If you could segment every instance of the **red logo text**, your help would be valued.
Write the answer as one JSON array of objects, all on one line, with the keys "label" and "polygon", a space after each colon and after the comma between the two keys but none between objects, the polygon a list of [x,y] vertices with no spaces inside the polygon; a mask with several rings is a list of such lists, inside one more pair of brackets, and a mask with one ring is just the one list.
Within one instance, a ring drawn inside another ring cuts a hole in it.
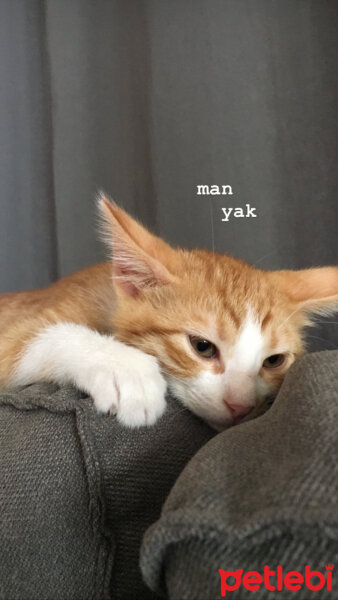
[{"label": "red logo text", "polygon": [[303,588],[313,591],[319,591],[325,588],[330,591],[332,590],[332,577],[333,565],[327,564],[324,573],[320,571],[312,571],[309,565],[305,566],[304,573],[295,570],[284,572],[283,568],[280,564],[274,571],[268,565],[264,566],[263,574],[256,571],[248,571],[244,573],[243,569],[232,571],[218,570],[221,578],[221,596],[226,598],[227,592],[234,591],[242,587],[250,591],[256,591],[264,587],[269,591],[281,591],[286,590],[293,591],[297,591]]}]

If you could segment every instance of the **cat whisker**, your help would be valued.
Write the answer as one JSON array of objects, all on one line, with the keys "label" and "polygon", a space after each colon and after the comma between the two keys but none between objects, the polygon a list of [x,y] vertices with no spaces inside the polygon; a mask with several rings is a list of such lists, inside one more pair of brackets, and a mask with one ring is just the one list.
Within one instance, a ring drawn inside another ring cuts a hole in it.
[{"label": "cat whisker", "polygon": [[300,307],[297,307],[295,310],[290,313],[286,319],[285,319],[278,325],[277,330],[279,329],[288,322],[289,319],[300,310]]},{"label": "cat whisker", "polygon": [[313,318],[314,321],[316,325],[321,324],[331,324],[338,325],[338,321],[332,321],[322,320],[318,320],[315,318]]},{"label": "cat whisker", "polygon": [[168,420],[172,420],[179,416],[184,412],[188,413],[190,411],[187,408],[183,407],[181,409],[177,410],[172,414]]},{"label": "cat whisker", "polygon": [[254,261],[255,266],[256,265],[262,262],[264,259],[269,257],[277,253],[280,253],[280,249],[282,248],[278,248],[270,252],[265,254],[257,260]]}]

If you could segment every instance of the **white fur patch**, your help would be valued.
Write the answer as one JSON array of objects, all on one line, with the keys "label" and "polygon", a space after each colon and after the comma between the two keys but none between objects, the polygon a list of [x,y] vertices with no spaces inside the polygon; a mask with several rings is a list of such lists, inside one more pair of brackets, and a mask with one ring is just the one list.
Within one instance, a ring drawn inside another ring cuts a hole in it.
[{"label": "white fur patch", "polygon": [[197,377],[184,379],[169,375],[168,380],[169,388],[176,397],[189,409],[215,428],[221,430],[232,425],[232,419],[230,411],[224,405],[223,400],[225,389],[225,381],[224,374],[214,374],[208,371],[202,371]]},{"label": "white fur patch", "polygon": [[115,413],[119,422],[131,427],[153,424],[164,412],[166,405],[165,399],[166,383],[161,374],[156,358],[116,340],[111,336],[102,335],[84,326],[68,323],[62,323],[44,328],[28,345],[12,377],[12,384],[23,385],[43,380],[61,383],[71,382],[77,387],[91,395],[98,411]]},{"label": "white fur patch", "polygon": [[240,330],[238,339],[237,339],[231,356],[227,363],[227,369],[234,369],[238,371],[244,372],[248,375],[255,374],[260,370],[263,358],[264,340],[261,329],[261,325],[257,318],[254,315],[253,311],[249,307],[246,318]]}]

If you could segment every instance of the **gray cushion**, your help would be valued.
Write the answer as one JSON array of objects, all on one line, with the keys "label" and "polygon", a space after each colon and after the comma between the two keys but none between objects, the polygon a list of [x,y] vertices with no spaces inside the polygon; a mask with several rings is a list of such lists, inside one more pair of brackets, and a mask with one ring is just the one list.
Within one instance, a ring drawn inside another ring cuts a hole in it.
[{"label": "gray cushion", "polygon": [[155,427],[132,430],[121,427],[113,417],[98,415],[94,410],[91,401],[73,388],[45,384],[31,386],[14,393],[1,394],[0,402],[0,600],[102,600],[106,598],[117,600],[146,600],[158,597],[143,584],[138,564],[141,539],[146,528],[159,517],[161,507],[173,483],[191,456],[215,434],[212,430],[170,398],[167,412]]},{"label": "gray cushion", "polygon": [[[178,479],[165,504],[161,518],[147,532],[142,549],[141,564],[145,579],[154,590],[166,592],[171,600],[212,600],[220,597],[220,580],[219,569],[234,571],[240,569],[262,572],[264,565],[282,565],[286,571],[297,570],[304,572],[305,564],[324,573],[326,563],[338,564],[338,351],[306,355],[293,365],[272,408],[257,419],[234,427],[216,436],[195,455]],[[242,586],[225,597],[241,600],[256,598],[276,600],[276,592],[263,589],[258,592],[246,591]],[[308,600],[313,597],[321,600],[338,598],[338,584],[336,576],[333,591],[324,590],[311,592],[305,587],[295,594],[297,599]],[[288,599],[295,596],[291,591],[283,591],[281,598]]]}]

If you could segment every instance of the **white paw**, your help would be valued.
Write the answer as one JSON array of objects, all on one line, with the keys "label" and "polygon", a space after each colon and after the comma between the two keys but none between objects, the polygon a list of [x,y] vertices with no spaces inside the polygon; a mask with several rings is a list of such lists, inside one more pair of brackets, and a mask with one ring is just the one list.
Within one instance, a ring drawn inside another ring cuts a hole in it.
[{"label": "white paw", "polygon": [[111,359],[103,364],[99,365],[89,373],[86,387],[93,398],[97,410],[101,412],[109,412],[116,415],[119,422],[126,426],[135,427],[154,424],[164,412],[166,407],[165,395],[166,389],[166,382],[161,374],[157,360],[153,357],[131,347],[125,346],[118,359]]}]

